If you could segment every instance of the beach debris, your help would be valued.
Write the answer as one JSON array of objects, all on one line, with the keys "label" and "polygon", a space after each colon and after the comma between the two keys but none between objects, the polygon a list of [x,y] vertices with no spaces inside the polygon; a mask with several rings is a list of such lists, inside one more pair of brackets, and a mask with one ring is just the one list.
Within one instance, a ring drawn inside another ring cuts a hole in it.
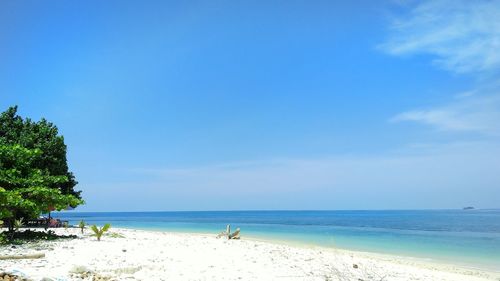
[{"label": "beach debris", "polygon": [[358,267],[358,265],[357,264],[353,264],[353,268],[357,269]]},{"label": "beach debris", "polygon": [[229,235],[229,239],[240,239],[240,235],[239,237],[240,232],[240,228],[237,228],[235,232]]},{"label": "beach debris", "polygon": [[79,265],[75,265],[70,269],[69,273],[78,274],[88,273],[93,272],[87,266]]},{"label": "beach debris", "polygon": [[226,237],[227,237],[228,240],[233,239],[240,239],[240,228],[237,228],[235,232],[231,233],[231,229],[230,224],[228,224],[225,231],[223,231],[217,235],[217,238]]},{"label": "beach debris", "polygon": [[92,281],[108,281],[112,280],[113,277],[105,275],[95,274],[92,277]]},{"label": "beach debris", "polygon": [[88,267],[80,265],[77,265],[72,268],[69,272],[71,276],[84,279],[87,278],[92,277],[93,273],[93,271],[88,268]]},{"label": "beach debris", "polygon": [[41,281],[56,281],[52,278],[48,277],[43,277],[43,278],[39,280]]},{"label": "beach debris", "polygon": [[32,280],[24,276],[24,274],[16,274],[13,272],[0,272],[0,281],[32,281]]},{"label": "beach debris", "polygon": [[13,280],[18,280],[17,277],[18,276],[6,274],[0,273],[0,280],[10,281]]},{"label": "beach debris", "polygon": [[93,281],[106,281],[117,280],[112,277],[113,276],[102,275],[97,273],[91,272],[83,272],[85,273],[75,274],[76,273],[71,274],[72,277],[80,279],[88,279],[88,278]]},{"label": "beach debris", "polygon": [[33,254],[29,254],[11,255],[4,255],[0,256],[0,260],[17,259],[36,259],[45,257],[45,253],[37,253]]},{"label": "beach debris", "polygon": [[116,272],[109,272],[105,273],[92,270],[88,267],[83,265],[75,265],[69,272],[70,276],[74,278],[89,280],[96,281],[109,281],[118,280],[113,276],[117,273],[119,274],[124,273],[134,273],[141,269],[140,267],[117,269]]},{"label": "beach debris", "polygon": [[71,277],[81,279],[83,279],[95,281],[107,281],[116,280],[115,278],[109,275],[105,275],[101,273],[98,273],[92,270],[85,266],[77,265],[72,268],[69,272]]},{"label": "beach debris", "polygon": [[228,236],[228,234],[230,230],[230,225],[227,225],[226,231],[224,231],[220,232],[217,236],[217,238],[222,238],[220,237]]},{"label": "beach debris", "polygon": [[141,270],[142,268],[142,266],[139,266],[135,267],[129,267],[119,268],[114,270],[114,273],[119,274],[133,274]]},{"label": "beach debris", "polygon": [[43,278],[39,280],[41,281],[65,281],[69,280],[65,277],[43,277]]}]

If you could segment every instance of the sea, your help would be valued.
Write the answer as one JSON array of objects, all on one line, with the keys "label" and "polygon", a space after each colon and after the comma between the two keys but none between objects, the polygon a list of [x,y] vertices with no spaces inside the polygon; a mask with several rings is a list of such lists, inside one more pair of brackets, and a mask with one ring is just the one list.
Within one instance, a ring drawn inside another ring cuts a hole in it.
[{"label": "sea", "polygon": [[500,271],[500,210],[418,210],[340,211],[194,211],[172,212],[86,212],[68,211],[53,213],[53,216],[77,225],[82,220],[89,224],[103,225],[109,223],[115,227],[160,231],[217,234],[226,229],[226,225],[230,224],[232,229],[240,228],[242,239],[247,238],[274,241],[284,243],[326,247],[404,256],[435,262],[450,263],[468,267]]}]

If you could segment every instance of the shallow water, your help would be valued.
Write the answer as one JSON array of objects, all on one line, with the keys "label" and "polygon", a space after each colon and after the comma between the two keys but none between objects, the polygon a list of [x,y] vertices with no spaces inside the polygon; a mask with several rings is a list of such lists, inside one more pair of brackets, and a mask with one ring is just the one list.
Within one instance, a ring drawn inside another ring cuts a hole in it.
[{"label": "shallow water", "polygon": [[226,224],[231,224],[232,228],[240,227],[243,235],[264,239],[275,239],[321,246],[400,255],[431,259],[437,261],[450,262],[468,266],[500,271],[500,210],[424,210],[412,211],[262,211],[178,212],[80,212],[70,211],[53,214],[53,216],[69,221],[75,225],[82,219],[91,224],[111,223],[113,226],[151,230],[163,230],[184,232],[217,233],[225,229]]}]

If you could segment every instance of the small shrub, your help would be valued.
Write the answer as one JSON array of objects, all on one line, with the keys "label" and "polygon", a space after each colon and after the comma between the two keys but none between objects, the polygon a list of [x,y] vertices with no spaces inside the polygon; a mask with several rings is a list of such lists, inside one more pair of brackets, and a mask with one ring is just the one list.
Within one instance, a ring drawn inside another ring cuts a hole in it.
[{"label": "small shrub", "polygon": [[19,239],[12,239],[14,240],[10,241],[10,244],[15,245],[21,245],[23,244],[23,240]]},{"label": "small shrub", "polygon": [[109,230],[109,229],[111,225],[108,223],[103,226],[104,227],[99,228],[95,225],[92,225],[91,228],[91,230],[95,233],[92,235],[96,237],[99,242],[101,238],[104,233]]},{"label": "small shrub", "polygon": [[78,226],[81,230],[82,235],[84,233],[84,229],[86,225],[85,221],[83,220],[81,220],[78,225]]},{"label": "small shrub", "polygon": [[8,239],[6,235],[4,233],[0,233],[0,245],[4,245],[8,243]]},{"label": "small shrub", "polygon": [[19,230],[24,224],[23,218],[18,219],[14,220],[14,228],[16,232],[19,231]]}]

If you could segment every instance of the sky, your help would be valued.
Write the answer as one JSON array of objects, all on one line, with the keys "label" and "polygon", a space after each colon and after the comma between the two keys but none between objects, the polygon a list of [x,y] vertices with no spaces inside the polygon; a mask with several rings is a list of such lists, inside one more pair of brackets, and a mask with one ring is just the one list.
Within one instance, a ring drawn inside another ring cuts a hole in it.
[{"label": "sky", "polygon": [[68,146],[68,160],[86,203],[79,211],[277,210],[398,209],[435,209],[464,207],[499,208],[500,186],[500,1],[435,0],[431,1],[324,1],[315,0],[273,1],[133,1],[129,0],[103,1],[24,1],[0,0],[0,111],[17,104],[21,116],[38,120],[44,117],[57,125]]}]

